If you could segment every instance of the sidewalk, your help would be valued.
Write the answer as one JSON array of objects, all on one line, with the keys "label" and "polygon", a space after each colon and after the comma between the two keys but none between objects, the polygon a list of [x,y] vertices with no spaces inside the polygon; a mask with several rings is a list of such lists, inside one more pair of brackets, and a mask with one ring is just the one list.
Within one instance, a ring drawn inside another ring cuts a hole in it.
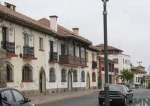
[{"label": "sidewalk", "polygon": [[32,103],[37,104],[41,104],[55,101],[62,100],[70,98],[77,97],[85,95],[92,94],[94,92],[100,91],[100,89],[92,89],[90,90],[86,90],[82,91],[84,90],[78,91],[73,91],[60,93],[56,93],[47,95],[43,95],[32,97],[28,97],[30,98]]}]

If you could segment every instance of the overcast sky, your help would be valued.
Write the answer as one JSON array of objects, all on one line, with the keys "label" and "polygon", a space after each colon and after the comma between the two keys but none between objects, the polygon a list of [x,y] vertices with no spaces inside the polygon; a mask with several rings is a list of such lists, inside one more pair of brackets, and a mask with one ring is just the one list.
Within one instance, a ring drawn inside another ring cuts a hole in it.
[{"label": "overcast sky", "polygon": [[[108,45],[110,45],[118,48],[123,50],[125,54],[130,55],[131,57],[131,61],[133,65],[138,66],[137,61],[142,61],[142,65],[146,67],[146,71],[148,71],[148,66],[150,66],[150,11],[150,0],[111,0],[107,3],[108,15]],[[103,43],[103,15],[102,13],[103,9],[103,5],[102,0],[8,0],[5,2],[8,2],[13,4],[17,6],[16,11],[17,9],[17,11],[37,20],[44,17],[49,19],[50,14],[51,15],[57,15],[58,17],[58,24],[62,25],[68,29],[72,30],[73,27],[78,27],[79,29],[79,34],[84,37],[85,37],[93,42],[93,46],[98,44]],[[0,0],[3,5],[4,1],[5,0]]]}]

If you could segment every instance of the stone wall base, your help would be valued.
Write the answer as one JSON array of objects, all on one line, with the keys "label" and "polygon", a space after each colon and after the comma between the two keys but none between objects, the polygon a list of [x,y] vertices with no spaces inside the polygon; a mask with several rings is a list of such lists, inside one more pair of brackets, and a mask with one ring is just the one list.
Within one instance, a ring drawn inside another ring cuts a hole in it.
[{"label": "stone wall base", "polygon": [[[24,91],[21,91],[21,92],[24,96],[29,97],[35,96],[44,95],[42,94],[41,94],[40,90],[28,90]],[[46,95],[57,93],[68,92],[69,91],[68,88],[60,88],[56,89],[57,88],[53,89],[47,89],[45,94],[44,92],[45,96]],[[74,89],[73,87],[71,91],[78,91],[82,90],[86,90],[89,88],[84,87],[75,87]],[[92,86],[91,88],[90,86],[90,89],[96,89],[97,87],[96,86]]]}]

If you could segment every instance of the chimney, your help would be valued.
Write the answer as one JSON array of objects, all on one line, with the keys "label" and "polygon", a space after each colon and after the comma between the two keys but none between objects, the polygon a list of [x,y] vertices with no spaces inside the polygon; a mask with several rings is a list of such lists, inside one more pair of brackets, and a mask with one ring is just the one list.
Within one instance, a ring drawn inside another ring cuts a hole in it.
[{"label": "chimney", "polygon": [[4,6],[14,11],[16,11],[16,6],[12,4],[5,2],[4,1]]},{"label": "chimney", "polygon": [[55,31],[57,32],[57,20],[58,16],[54,15],[50,16],[50,28]]},{"label": "chimney", "polygon": [[77,36],[79,33],[79,28],[72,28],[74,34],[75,33]]}]

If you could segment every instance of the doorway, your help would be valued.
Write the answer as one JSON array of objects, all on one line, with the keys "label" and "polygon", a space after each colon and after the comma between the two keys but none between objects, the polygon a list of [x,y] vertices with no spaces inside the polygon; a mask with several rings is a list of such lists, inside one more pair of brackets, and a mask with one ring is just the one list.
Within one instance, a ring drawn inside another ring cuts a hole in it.
[{"label": "doorway", "polygon": [[90,76],[88,72],[87,77],[87,88],[90,89]]},{"label": "doorway", "polygon": [[68,76],[68,90],[71,91],[72,89],[72,75],[70,70],[69,69]]},{"label": "doorway", "polygon": [[40,92],[41,94],[45,93],[46,89],[46,81],[45,72],[43,68],[41,68],[39,76],[39,86]]}]

